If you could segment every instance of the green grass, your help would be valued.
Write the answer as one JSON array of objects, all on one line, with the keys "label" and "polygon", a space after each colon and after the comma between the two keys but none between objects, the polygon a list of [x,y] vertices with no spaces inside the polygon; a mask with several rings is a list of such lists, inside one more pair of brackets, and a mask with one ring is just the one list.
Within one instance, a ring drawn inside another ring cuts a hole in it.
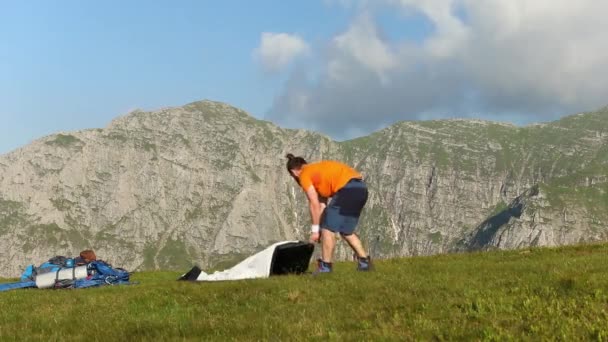
[{"label": "green grass", "polygon": [[16,290],[0,293],[0,340],[88,341],[103,340],[155,341],[160,340],[196,341],[205,340],[390,340],[586,340],[605,341],[608,337],[608,265],[605,261],[608,254],[608,245],[588,245],[553,249],[533,249],[505,252],[492,252],[376,261],[376,271],[371,273],[355,273],[353,263],[338,263],[333,274],[320,276],[291,276],[257,280],[210,283],[176,282],[179,272],[139,272],[132,277],[139,285],[72,290]]}]

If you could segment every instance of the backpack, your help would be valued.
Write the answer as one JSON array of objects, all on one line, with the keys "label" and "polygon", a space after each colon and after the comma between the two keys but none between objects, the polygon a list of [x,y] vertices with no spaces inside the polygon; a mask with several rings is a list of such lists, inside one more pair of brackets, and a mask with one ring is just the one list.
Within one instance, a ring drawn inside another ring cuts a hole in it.
[{"label": "backpack", "polygon": [[91,278],[76,280],[75,287],[86,287],[102,285],[110,285],[131,284],[130,279],[130,273],[122,268],[114,268],[109,264],[101,260],[96,260],[89,264],[90,273],[92,273]]},{"label": "backpack", "polygon": [[22,282],[27,281],[35,281],[37,275],[46,273],[51,272],[56,272],[62,268],[73,267],[74,265],[74,259],[68,258],[64,256],[56,256],[36,267],[33,265],[28,265],[22,274],[20,279]]}]

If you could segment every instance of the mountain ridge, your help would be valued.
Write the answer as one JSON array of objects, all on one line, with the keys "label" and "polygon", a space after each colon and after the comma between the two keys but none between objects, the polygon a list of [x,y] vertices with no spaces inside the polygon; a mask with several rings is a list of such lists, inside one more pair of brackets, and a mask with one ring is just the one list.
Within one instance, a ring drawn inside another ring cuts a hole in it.
[{"label": "mountain ridge", "polygon": [[[603,199],[608,151],[608,111],[574,115],[540,126],[520,127],[481,121],[449,120],[398,123],[364,137],[339,142],[312,131],[282,128],[270,122],[256,119],[244,111],[221,102],[199,101],[185,105],[147,112],[138,109],[111,121],[106,128],[64,132],[43,137],[0,158],[0,237],[0,258],[12,262],[0,267],[0,275],[15,275],[25,264],[40,261],[49,255],[77,253],[79,248],[94,248],[107,259],[133,269],[184,268],[196,263],[205,266],[234,261],[277,240],[305,238],[309,220],[304,197],[283,167],[287,151],[310,159],[342,159],[362,171],[370,187],[370,199],[361,222],[360,234],[368,244],[377,244],[377,257],[435,254],[482,248],[511,248],[535,243],[525,232],[542,230],[549,237],[556,228],[572,227],[567,239],[548,238],[541,243],[551,245],[574,239],[604,240],[605,215],[587,202],[589,197]],[[531,196],[523,215],[493,229],[510,236],[509,243],[489,239],[487,246],[466,245],[467,237],[485,229],[483,223],[536,185],[552,207],[539,207],[537,197]],[[565,193],[555,180],[573,178],[565,189],[575,189],[572,215],[561,221]],[[341,247],[337,256],[347,258],[347,250]],[[543,223],[530,218],[547,217]],[[603,232],[595,234],[588,226]]]}]

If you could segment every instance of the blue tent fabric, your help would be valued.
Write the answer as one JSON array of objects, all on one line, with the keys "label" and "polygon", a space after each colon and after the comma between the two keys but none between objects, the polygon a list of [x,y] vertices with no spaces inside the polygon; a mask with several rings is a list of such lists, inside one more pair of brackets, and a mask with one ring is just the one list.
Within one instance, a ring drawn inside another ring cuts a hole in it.
[{"label": "blue tent fabric", "polygon": [[27,281],[23,282],[7,283],[0,284],[0,292],[16,289],[27,288],[32,288],[36,287],[36,283],[33,281]]},{"label": "blue tent fabric", "polygon": [[35,281],[36,275],[51,272],[56,272],[61,269],[61,266],[47,261],[37,267],[34,265],[28,265],[24,271],[21,276],[21,282],[31,281]]},{"label": "blue tent fabric", "polygon": [[35,279],[35,266],[33,265],[28,265],[24,271],[21,276],[21,282],[34,281]]}]

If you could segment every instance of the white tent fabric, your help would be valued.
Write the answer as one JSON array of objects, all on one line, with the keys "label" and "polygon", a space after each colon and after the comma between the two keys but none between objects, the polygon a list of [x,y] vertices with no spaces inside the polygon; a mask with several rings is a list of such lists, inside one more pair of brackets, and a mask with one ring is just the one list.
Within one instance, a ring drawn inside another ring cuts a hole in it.
[{"label": "white tent fabric", "polygon": [[273,256],[275,252],[276,247],[287,244],[296,243],[300,241],[281,241],[283,242],[278,242],[255,254],[247,258],[243,261],[231,268],[223,271],[218,271],[212,274],[208,274],[202,271],[196,280],[199,281],[214,281],[235,280],[259,278],[265,278],[270,276]]}]

